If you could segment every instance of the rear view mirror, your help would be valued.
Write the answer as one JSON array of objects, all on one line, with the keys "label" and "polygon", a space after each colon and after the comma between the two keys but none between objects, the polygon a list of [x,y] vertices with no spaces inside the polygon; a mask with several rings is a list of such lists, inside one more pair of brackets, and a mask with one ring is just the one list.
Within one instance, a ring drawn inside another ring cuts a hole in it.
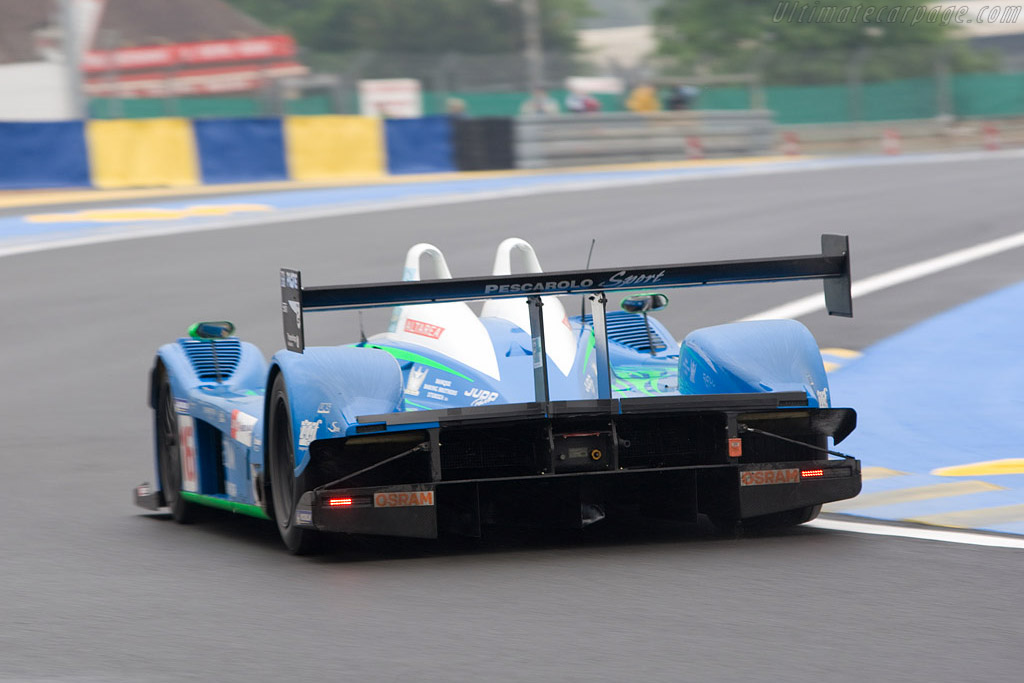
[{"label": "rear view mirror", "polygon": [[629,313],[644,313],[662,310],[668,306],[669,300],[665,294],[659,293],[646,293],[628,296],[621,301],[620,307],[625,311]]},{"label": "rear view mirror", "polygon": [[198,340],[208,340],[225,339],[231,336],[235,331],[235,326],[230,321],[205,321],[195,323],[188,329],[188,333],[191,338]]}]

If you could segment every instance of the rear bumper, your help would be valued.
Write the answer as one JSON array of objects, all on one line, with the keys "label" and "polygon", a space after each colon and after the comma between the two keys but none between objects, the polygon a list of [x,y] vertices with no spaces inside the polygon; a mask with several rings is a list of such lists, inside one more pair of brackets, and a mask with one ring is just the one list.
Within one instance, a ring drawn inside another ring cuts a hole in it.
[{"label": "rear bumper", "polygon": [[816,461],[796,463],[777,463],[770,465],[753,465],[741,467],[738,473],[737,491],[739,519],[747,518],[853,498],[860,493],[862,484],[860,460],[851,459],[839,461]]},{"label": "rear bumper", "polygon": [[784,463],[670,467],[650,469],[579,472],[521,477],[493,478],[375,487],[317,489],[301,496],[294,515],[297,526],[324,531],[429,538],[448,532],[477,537],[483,524],[493,523],[580,528],[588,524],[588,506],[631,504],[659,514],[680,518],[700,513],[739,519],[754,517],[851,498],[861,490],[860,461],[816,460]]}]

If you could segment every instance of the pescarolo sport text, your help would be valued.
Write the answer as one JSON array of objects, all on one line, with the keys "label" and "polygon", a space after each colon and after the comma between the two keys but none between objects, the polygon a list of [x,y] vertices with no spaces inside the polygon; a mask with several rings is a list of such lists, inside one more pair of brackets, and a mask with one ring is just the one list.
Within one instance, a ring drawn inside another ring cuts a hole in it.
[{"label": "pescarolo sport text", "polygon": [[619,287],[635,285],[648,285],[657,283],[661,281],[665,274],[665,270],[655,273],[642,273],[630,274],[625,269],[614,274],[606,281],[601,283],[601,287]]},{"label": "pescarolo sport text", "polygon": [[497,285],[498,284],[489,284],[485,286],[485,294],[498,293],[515,293],[540,292],[554,290],[566,290],[583,288],[587,288],[593,286],[593,280],[589,279],[552,281],[532,283],[528,282]]}]

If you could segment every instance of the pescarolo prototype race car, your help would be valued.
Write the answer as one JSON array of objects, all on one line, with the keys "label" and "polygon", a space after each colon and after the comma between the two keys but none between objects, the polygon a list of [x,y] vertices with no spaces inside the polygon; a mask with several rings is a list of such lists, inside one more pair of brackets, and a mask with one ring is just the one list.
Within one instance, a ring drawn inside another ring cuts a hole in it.
[{"label": "pescarolo prototype race car", "polygon": [[[851,408],[833,408],[819,350],[809,330],[794,320],[739,322],[690,331],[680,344],[651,314],[667,305],[667,297],[650,289],[822,278],[829,314],[852,316],[847,237],[823,234],[820,255],[544,273],[531,245],[515,237],[500,244],[491,276],[453,279],[441,251],[426,243],[409,250],[402,282],[367,285],[304,287],[298,270],[280,270],[285,347],[267,361],[256,347],[234,337],[231,322],[197,322],[186,337],[160,347],[151,374],[149,400],[154,411],[156,483],[135,487],[135,503],[153,511],[167,506],[176,521],[189,522],[203,505],[274,521],[287,548],[297,554],[315,551],[327,532],[434,538],[441,534],[479,535],[488,524],[580,528],[623,512],[684,520],[707,514],[717,525],[771,528],[799,524],[815,518],[823,503],[856,496],[861,486],[860,461],[829,449],[852,432],[857,418]],[[306,346],[303,319],[307,312],[392,306],[389,330],[351,345]],[[587,315],[568,315],[558,296],[581,296],[590,306]],[[606,311],[607,294],[625,292],[620,310]],[[432,261],[435,279],[420,280],[422,260]],[[482,302],[479,315],[467,302]]]}]

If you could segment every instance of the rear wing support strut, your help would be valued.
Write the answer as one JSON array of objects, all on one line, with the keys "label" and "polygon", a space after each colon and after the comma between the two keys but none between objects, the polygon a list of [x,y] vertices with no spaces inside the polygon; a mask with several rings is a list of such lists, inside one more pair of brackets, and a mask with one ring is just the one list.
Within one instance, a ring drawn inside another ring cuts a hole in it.
[{"label": "rear wing support strut", "polygon": [[611,376],[606,317],[606,311],[607,297],[602,293],[590,296],[593,326],[593,331],[595,338],[595,358],[597,369],[597,377],[598,399],[612,399]]},{"label": "rear wing support strut", "polygon": [[543,302],[540,296],[531,296],[526,299],[529,309],[532,345],[532,353],[535,394],[535,401],[546,405],[549,401],[549,391],[546,361],[547,356],[544,331],[543,308]]}]

